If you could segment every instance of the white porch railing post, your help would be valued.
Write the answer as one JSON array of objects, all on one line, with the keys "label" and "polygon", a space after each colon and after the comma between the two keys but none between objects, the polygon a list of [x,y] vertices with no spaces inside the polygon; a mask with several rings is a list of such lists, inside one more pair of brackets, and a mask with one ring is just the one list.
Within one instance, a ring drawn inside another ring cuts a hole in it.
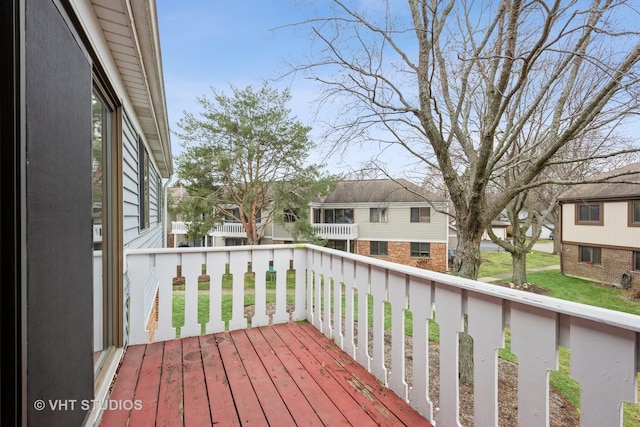
[{"label": "white porch railing post", "polygon": [[407,305],[408,280],[405,274],[390,271],[388,274],[388,296],[391,307],[391,318],[392,322],[391,327],[392,332],[391,337],[391,369],[389,381],[389,387],[399,396],[406,400],[408,397],[408,388],[405,378],[405,312]]},{"label": "white porch railing post", "polygon": [[323,253],[321,256],[321,262],[322,268],[321,268],[323,280],[322,285],[323,310],[322,319],[323,322],[322,331],[326,336],[332,338],[333,334],[333,329],[331,323],[332,316],[331,297],[331,287],[335,285],[332,274],[332,258],[330,254]]},{"label": "white porch railing post", "polygon": [[382,269],[373,267],[370,273],[371,293],[373,298],[372,323],[373,337],[372,342],[373,346],[371,365],[371,371],[378,379],[382,384],[387,385],[387,370],[385,366],[384,338],[385,304],[387,293],[387,284],[386,271]]},{"label": "white porch railing post", "polygon": [[198,290],[199,286],[198,279],[202,272],[202,266],[205,262],[202,252],[187,252],[182,254],[181,265],[182,263],[182,274],[185,279],[185,288],[184,295],[185,299],[184,318],[185,323],[181,330],[181,336],[196,336],[201,334],[201,326],[198,322]]},{"label": "white porch railing post", "polygon": [[287,310],[287,288],[289,263],[293,258],[293,251],[289,249],[280,250],[276,249],[272,252],[273,258],[273,267],[275,271],[276,285],[276,309],[273,318],[273,323],[284,323],[290,321],[290,316]]},{"label": "white porch railing post", "polygon": [[356,360],[369,371],[371,362],[368,347],[368,299],[370,282],[369,279],[369,266],[360,262],[356,264],[356,273],[355,278],[358,300],[358,310],[357,315],[358,331],[358,335],[356,351]]},{"label": "white porch railing post", "polygon": [[343,260],[343,279],[345,287],[344,291],[345,295],[344,297],[345,301],[344,306],[345,314],[344,319],[345,327],[344,325],[343,350],[352,357],[355,358],[354,316],[354,295],[355,265],[353,261],[349,260]]}]

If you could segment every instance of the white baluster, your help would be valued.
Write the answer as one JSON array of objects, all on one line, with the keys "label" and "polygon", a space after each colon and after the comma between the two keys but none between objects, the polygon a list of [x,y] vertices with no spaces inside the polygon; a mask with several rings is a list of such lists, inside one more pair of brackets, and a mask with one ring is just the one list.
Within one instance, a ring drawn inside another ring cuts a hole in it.
[{"label": "white baluster", "polygon": [[433,421],[433,405],[429,396],[429,349],[428,332],[429,320],[433,315],[432,304],[433,306],[432,293],[433,286],[431,282],[421,278],[411,277],[409,283],[409,307],[412,313],[413,339],[413,346],[412,350],[413,360],[413,377],[412,386],[409,392],[409,397],[411,404],[418,412],[429,420]]},{"label": "white baluster", "polygon": [[[310,286],[308,286],[307,269],[307,254],[311,252],[311,250],[298,249],[293,249],[293,267],[295,271],[295,307],[292,319],[294,321],[305,320],[303,319],[311,320],[310,309],[311,295]],[[309,287],[309,299],[307,299],[307,290]]]},{"label": "white baluster", "polygon": [[502,300],[500,299],[475,293],[468,296],[468,324],[469,334],[473,337],[474,357],[474,424],[485,426],[498,426],[498,348],[504,347],[504,333]]},{"label": "white baluster", "polygon": [[405,378],[405,311],[407,308],[407,276],[403,274],[395,272],[389,272],[388,279],[388,296],[391,307],[392,328],[391,345],[391,371],[389,381],[389,387],[399,396],[406,401],[408,394],[408,388]]},{"label": "white baluster", "polygon": [[176,338],[176,329],[172,326],[173,310],[173,287],[172,278],[176,275],[177,267],[180,263],[180,253],[172,253],[170,254],[160,254],[156,255],[156,269],[159,280],[159,311],[158,327],[155,333],[155,341],[162,341]]},{"label": "white baluster", "polygon": [[206,332],[209,334],[224,331],[226,325],[222,318],[222,300],[223,296],[222,287],[222,280],[225,273],[225,267],[229,260],[228,252],[208,252],[206,255],[206,265],[207,273],[210,277],[209,304],[210,313],[209,320],[206,326]]},{"label": "white baluster", "polygon": [[358,262],[356,265],[356,271],[355,280],[358,298],[358,342],[356,350],[356,360],[369,371],[371,362],[368,350],[368,306],[369,280],[369,265]]},{"label": "white baluster", "polygon": [[181,337],[197,336],[201,334],[201,327],[198,321],[198,278],[202,272],[202,265],[204,261],[202,253],[182,253],[182,273],[185,278],[185,323],[181,330]]},{"label": "white baluster", "polygon": [[333,293],[333,338],[335,343],[341,348],[343,347],[342,316],[342,292],[343,276],[342,267],[343,261],[341,257],[336,257],[332,259]]},{"label": "white baluster", "polygon": [[266,313],[266,273],[269,267],[269,263],[271,255],[270,251],[262,250],[252,252],[252,270],[254,274],[255,281],[254,316],[251,320],[252,327],[264,326],[269,324],[269,318]]},{"label": "white baluster", "polygon": [[548,400],[549,392],[548,374],[550,370],[557,370],[557,313],[513,302],[511,313],[511,345],[512,351],[518,358],[518,425],[522,427],[537,426],[548,426],[549,410]]},{"label": "white baluster", "polygon": [[274,269],[276,272],[276,310],[273,319],[273,324],[281,323],[285,323],[289,321],[290,317],[287,311],[287,274],[289,267],[289,262],[292,256],[290,248],[285,250],[277,250],[273,251]]},{"label": "white baluster", "polygon": [[229,331],[247,328],[247,320],[244,314],[245,280],[245,274],[247,271],[247,266],[250,259],[250,253],[247,251],[232,251],[230,254],[230,272],[233,276],[233,286],[232,317],[229,323]]},{"label": "white baluster", "polygon": [[462,289],[450,287],[445,285],[437,284],[435,293],[436,319],[440,327],[440,392],[439,397],[440,409],[435,418],[438,425],[451,426],[456,426],[460,425],[458,416],[459,412],[459,335],[464,329],[464,325],[462,309]]},{"label": "white baluster", "polygon": [[383,384],[387,385],[387,371],[384,362],[384,326],[385,316],[384,303],[387,298],[387,294],[386,271],[376,267],[371,267],[371,293],[373,297],[373,317],[372,321],[373,337],[373,349],[371,371]]},{"label": "white baluster", "polygon": [[637,399],[637,364],[638,336],[634,332],[613,327],[597,322],[572,317],[570,334],[571,366],[571,375],[581,384],[581,414],[580,425],[584,427],[613,426],[622,426],[622,401],[635,403]]},{"label": "white baluster", "polygon": [[353,261],[349,260],[343,260],[343,279],[345,286],[345,328],[343,342],[343,350],[352,357],[355,358],[354,325],[354,286],[355,266]]},{"label": "white baluster", "polygon": [[332,274],[332,258],[330,254],[324,253],[322,255],[323,294],[323,314],[322,318],[323,322],[322,331],[327,337],[332,337],[333,329],[331,323],[331,289],[332,283],[335,285]]}]

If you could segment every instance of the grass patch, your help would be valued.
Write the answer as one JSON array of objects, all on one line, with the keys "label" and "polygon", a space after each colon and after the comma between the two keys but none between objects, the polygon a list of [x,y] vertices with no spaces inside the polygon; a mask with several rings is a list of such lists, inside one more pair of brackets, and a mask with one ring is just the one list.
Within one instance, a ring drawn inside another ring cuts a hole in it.
[{"label": "grass patch", "polygon": [[[507,252],[481,252],[482,262],[479,271],[479,277],[490,277],[509,274],[513,271],[511,254]],[[547,252],[533,251],[527,255],[527,269],[533,269],[557,265],[561,263],[558,255],[553,255]]]}]

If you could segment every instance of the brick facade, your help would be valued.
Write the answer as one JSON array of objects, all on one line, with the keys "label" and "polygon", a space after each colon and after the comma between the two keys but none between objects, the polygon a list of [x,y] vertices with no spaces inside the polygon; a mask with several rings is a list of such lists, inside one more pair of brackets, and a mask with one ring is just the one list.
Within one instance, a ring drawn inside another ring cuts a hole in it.
[{"label": "brick facade", "polygon": [[411,257],[411,246],[410,242],[388,242],[388,256],[372,256],[370,253],[370,241],[366,240],[357,240],[355,243],[355,253],[362,255],[369,256],[406,265],[414,266],[434,271],[447,272],[447,252],[445,243],[430,243],[430,257],[426,258]]},{"label": "brick facade", "polygon": [[601,248],[601,265],[593,265],[582,262],[579,262],[579,245],[563,243],[561,261],[563,274],[584,278],[598,282],[611,285],[620,286],[622,275],[628,272],[632,277],[632,287],[640,290],[640,272],[633,271],[633,251],[627,249],[611,248],[605,247]]}]

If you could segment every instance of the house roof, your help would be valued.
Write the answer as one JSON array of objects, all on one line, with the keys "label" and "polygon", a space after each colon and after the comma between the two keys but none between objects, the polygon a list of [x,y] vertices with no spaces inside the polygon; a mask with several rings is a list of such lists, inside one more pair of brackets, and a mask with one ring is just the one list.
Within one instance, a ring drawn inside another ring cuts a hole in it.
[{"label": "house roof", "polygon": [[376,203],[409,202],[417,203],[434,202],[445,202],[445,199],[416,185],[405,179],[375,179],[373,180],[350,180],[338,182],[335,188],[330,194],[318,201],[321,203]]},{"label": "house roof", "polygon": [[595,179],[609,179],[611,182],[592,183],[575,185],[563,193],[559,198],[559,202],[568,202],[582,200],[619,200],[640,197],[640,163],[636,163],[596,176]]},{"label": "house roof", "polygon": [[118,0],[94,0],[91,4],[109,50],[131,103],[140,122],[145,139],[162,176],[167,177],[173,173],[172,157],[164,83],[157,16],[155,0],[144,0],[129,2]]}]

